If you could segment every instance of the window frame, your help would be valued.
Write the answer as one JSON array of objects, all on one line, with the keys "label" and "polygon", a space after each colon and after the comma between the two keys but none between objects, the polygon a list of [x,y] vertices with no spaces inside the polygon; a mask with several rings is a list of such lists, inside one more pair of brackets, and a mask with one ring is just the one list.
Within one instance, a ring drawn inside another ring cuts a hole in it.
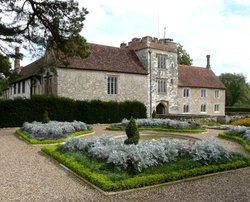
[{"label": "window frame", "polygon": [[118,76],[114,75],[108,75],[107,78],[107,91],[106,91],[108,95],[118,95]]},{"label": "window frame", "polygon": [[157,65],[158,69],[167,69],[167,61],[168,55],[164,54],[156,54],[157,61]]},{"label": "window frame", "polygon": [[25,83],[27,82],[23,81],[22,82],[22,92],[24,95],[25,91]]},{"label": "window frame", "polygon": [[15,82],[14,85],[14,95],[15,95],[17,91],[16,92],[17,88],[16,90],[17,87]]},{"label": "window frame", "polygon": [[203,88],[201,89],[200,90],[200,97],[204,97],[203,98],[207,97],[207,89]]},{"label": "window frame", "polygon": [[214,91],[214,97],[216,98],[220,98],[220,91],[221,90],[217,89],[215,90]]},{"label": "window frame", "polygon": [[190,108],[188,104],[184,104],[183,107],[183,113],[189,113],[190,112]]},{"label": "window frame", "polygon": [[165,79],[159,79],[157,80],[158,90],[158,94],[163,94],[167,93],[167,83]]},{"label": "window frame", "polygon": [[18,94],[22,93],[21,92],[21,82],[18,82]]},{"label": "window frame", "polygon": [[183,91],[183,97],[187,98],[190,97],[190,88],[184,88]]},{"label": "window frame", "polygon": [[214,104],[214,112],[220,112],[220,104]]},{"label": "window frame", "polygon": [[201,104],[200,112],[202,113],[206,113],[207,112],[207,108],[206,104]]}]

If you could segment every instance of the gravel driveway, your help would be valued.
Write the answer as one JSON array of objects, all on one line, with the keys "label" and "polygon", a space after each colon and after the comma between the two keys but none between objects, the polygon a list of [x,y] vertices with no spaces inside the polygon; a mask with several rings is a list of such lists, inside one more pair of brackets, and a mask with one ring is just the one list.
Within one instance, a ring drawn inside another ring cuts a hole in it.
[{"label": "gravel driveway", "polygon": [[[88,201],[86,202],[95,201],[131,201],[148,201],[152,202],[157,201],[190,201],[194,202],[207,201],[250,201],[250,191],[249,187],[250,177],[250,168],[246,168],[234,171],[195,180],[176,183],[148,189],[120,193],[109,196],[105,195],[94,189],[57,164],[56,162],[50,159],[40,152],[40,146],[33,146],[20,139],[14,134],[15,128],[9,129],[0,129],[0,140],[1,144],[0,149],[0,201],[6,202],[11,201]],[[102,126],[96,126],[96,134],[102,133]],[[229,143],[237,148],[241,148],[237,144]],[[111,134],[115,135],[119,132],[110,132]]]}]

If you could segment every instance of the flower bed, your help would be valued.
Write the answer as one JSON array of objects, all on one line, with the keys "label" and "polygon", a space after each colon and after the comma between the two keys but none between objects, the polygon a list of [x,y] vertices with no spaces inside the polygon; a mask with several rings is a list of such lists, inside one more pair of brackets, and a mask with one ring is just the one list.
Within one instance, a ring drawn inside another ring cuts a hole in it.
[{"label": "flower bed", "polygon": [[[161,131],[180,132],[203,132],[206,130],[201,128],[200,129],[199,125],[189,123],[185,121],[179,121],[168,119],[152,119],[149,118],[145,119],[136,119],[136,123],[140,131],[141,130],[152,130]],[[124,119],[123,118],[122,122],[113,124],[106,128],[109,130],[124,130],[127,125],[129,121],[130,120]]]},{"label": "flower bed", "polygon": [[77,136],[83,134],[89,133],[93,131],[93,130],[88,127],[85,123],[79,121],[67,122],[50,121],[49,123],[43,123],[35,121],[31,123],[25,122],[21,128],[17,132],[17,134],[21,136],[25,139],[29,141],[31,143],[37,144],[41,144],[56,143],[62,142],[68,138],[69,137]]},{"label": "flower bed", "polygon": [[225,138],[232,139],[244,145],[246,150],[250,152],[250,127],[240,126],[235,126],[227,130],[223,132],[225,133],[220,133],[219,136]]},{"label": "flower bed", "polygon": [[239,119],[232,122],[230,123],[233,125],[248,126],[250,126],[250,118],[242,118],[244,119]]},{"label": "flower bed", "polygon": [[214,172],[242,167],[250,165],[249,159],[243,157],[235,154],[229,151],[215,142],[211,141],[199,141],[193,142],[181,140],[170,140],[140,141],[138,145],[125,145],[123,138],[114,138],[103,136],[104,137],[84,138],[75,137],[66,141],[64,145],[44,147],[42,150],[75,172],[82,177],[88,180],[105,191],[114,191],[123,190],[161,183]]}]

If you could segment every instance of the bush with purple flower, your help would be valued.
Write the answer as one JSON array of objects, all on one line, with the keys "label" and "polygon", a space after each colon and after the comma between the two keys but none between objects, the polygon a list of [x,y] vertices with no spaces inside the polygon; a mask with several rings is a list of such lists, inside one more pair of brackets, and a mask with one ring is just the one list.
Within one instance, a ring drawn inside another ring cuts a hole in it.
[{"label": "bush with purple flower", "polygon": [[67,122],[49,121],[48,123],[44,123],[35,121],[31,123],[25,122],[23,125],[20,130],[30,137],[33,138],[40,140],[49,139],[58,139],[66,137],[71,133],[81,131],[85,131],[89,129],[87,125],[84,123],[79,121]]}]

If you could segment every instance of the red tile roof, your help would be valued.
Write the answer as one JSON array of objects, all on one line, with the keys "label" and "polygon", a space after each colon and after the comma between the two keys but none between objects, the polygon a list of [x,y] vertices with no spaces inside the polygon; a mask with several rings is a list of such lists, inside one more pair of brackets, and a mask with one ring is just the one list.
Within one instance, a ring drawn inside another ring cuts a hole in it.
[{"label": "red tile roof", "polygon": [[142,74],[146,75],[147,73],[139,59],[136,54],[133,50],[117,48],[118,47],[104,46],[106,45],[91,44],[90,42],[89,46],[91,54],[87,58],[83,59],[82,59],[78,57],[73,57],[69,59],[69,66],[66,67],[69,68],[89,70],[106,71],[112,72],[127,73],[138,74]]},{"label": "red tile roof", "polygon": [[21,70],[19,74],[19,76],[16,81],[18,81],[29,78],[30,77],[34,76],[41,73],[43,65],[44,65],[44,59],[43,57],[39,59],[26,66],[21,68]]},{"label": "red tile roof", "polygon": [[178,68],[178,86],[180,87],[209,88],[225,89],[225,87],[223,83],[221,82],[210,68],[206,68],[198,67],[183,65],[179,65]]}]

